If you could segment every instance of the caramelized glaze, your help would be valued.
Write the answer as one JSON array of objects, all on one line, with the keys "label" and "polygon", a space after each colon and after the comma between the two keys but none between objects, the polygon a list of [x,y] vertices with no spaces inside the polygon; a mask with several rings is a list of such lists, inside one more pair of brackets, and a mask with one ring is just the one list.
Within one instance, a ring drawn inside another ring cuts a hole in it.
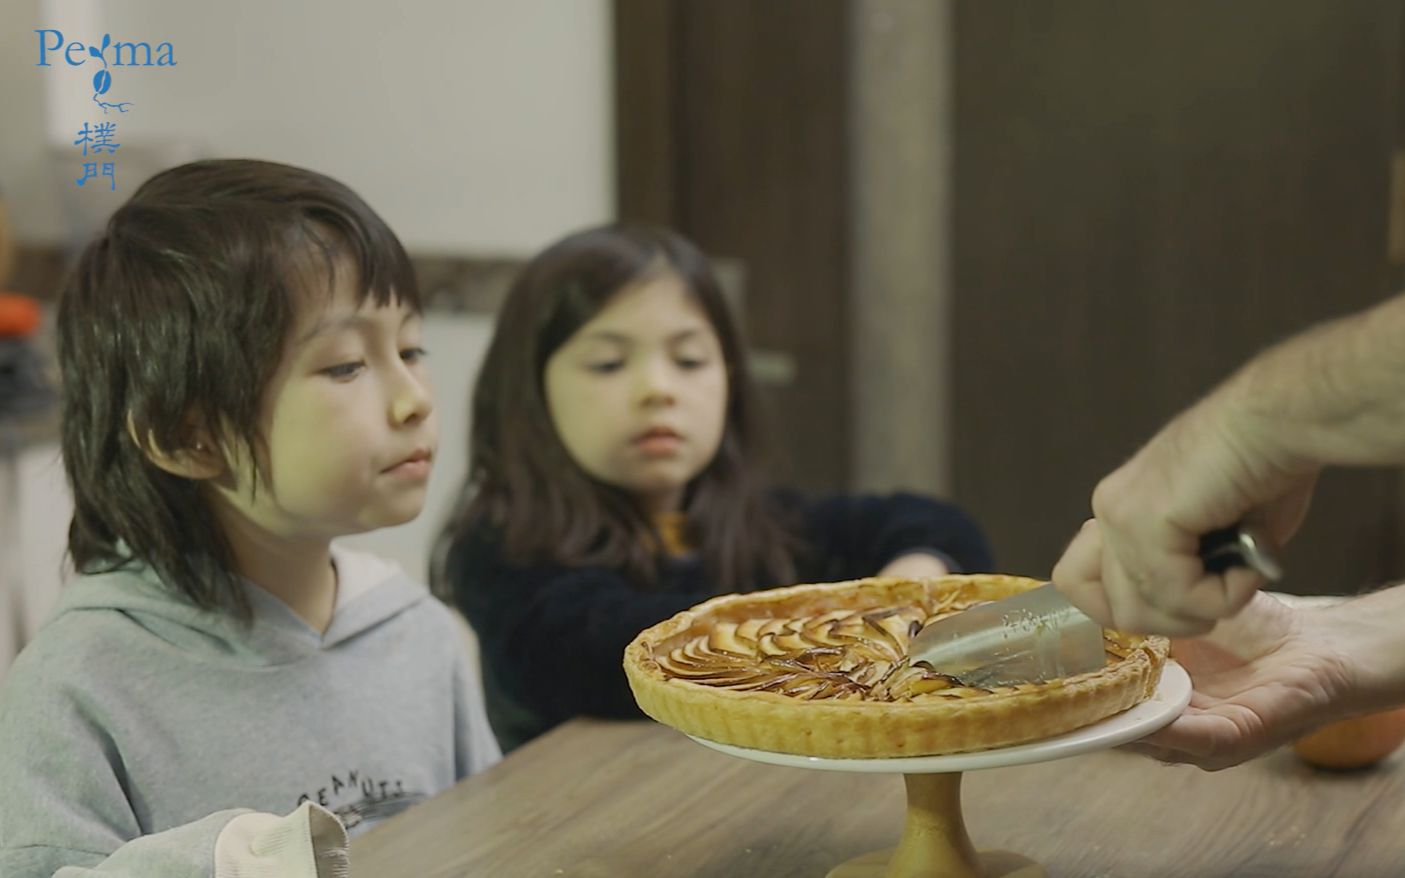
[{"label": "caramelized glaze", "polygon": [[[927,698],[959,699],[993,691],[967,686],[957,678],[908,661],[908,645],[921,629],[941,618],[975,605],[946,601],[936,607],[902,606],[866,610],[840,609],[813,616],[783,619],[750,618],[739,622],[719,620],[708,630],[655,657],[664,674],[702,685],[741,691],[766,691],[807,700],[828,699],[898,702]],[[1109,649],[1117,644],[1104,638]]]}]

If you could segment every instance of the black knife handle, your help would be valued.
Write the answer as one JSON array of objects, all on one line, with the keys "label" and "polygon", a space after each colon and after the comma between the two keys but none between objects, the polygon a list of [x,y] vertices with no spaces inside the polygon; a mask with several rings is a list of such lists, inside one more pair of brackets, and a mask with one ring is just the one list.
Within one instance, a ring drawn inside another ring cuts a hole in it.
[{"label": "black knife handle", "polygon": [[1251,568],[1270,581],[1277,581],[1283,577],[1282,566],[1275,551],[1259,530],[1246,526],[1233,526],[1209,532],[1200,538],[1199,553],[1206,571],[1213,573],[1222,573],[1233,567],[1240,566]]}]

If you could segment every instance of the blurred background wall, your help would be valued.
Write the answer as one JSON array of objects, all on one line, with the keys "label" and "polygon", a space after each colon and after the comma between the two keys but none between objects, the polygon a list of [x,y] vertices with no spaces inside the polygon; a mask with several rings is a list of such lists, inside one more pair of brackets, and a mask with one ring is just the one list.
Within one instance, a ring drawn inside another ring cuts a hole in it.
[{"label": "blurred background wall", "polygon": [[[1,63],[0,185],[9,190],[22,241],[61,242],[69,231],[56,209],[51,143],[73,164],[72,134],[93,114],[86,87],[98,62],[71,69],[52,52],[50,68],[36,68],[36,28],[58,28],[68,40],[96,42],[109,31],[115,40],[172,41],[176,68],[113,67],[115,93],[135,104],[129,113],[105,117],[118,123],[125,149],[163,149],[172,153],[271,158],[314,168],[352,183],[414,250],[514,254],[532,250],[563,229],[601,221],[614,215],[610,32],[607,0],[418,0],[406,3],[253,0],[237,3],[164,0],[8,0],[0,5]],[[113,198],[120,202],[138,181],[125,181]]]}]

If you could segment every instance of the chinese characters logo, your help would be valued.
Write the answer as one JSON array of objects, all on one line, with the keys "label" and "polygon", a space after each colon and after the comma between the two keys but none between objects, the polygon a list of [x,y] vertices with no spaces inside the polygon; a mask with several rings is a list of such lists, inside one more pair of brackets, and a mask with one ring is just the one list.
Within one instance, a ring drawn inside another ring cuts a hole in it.
[{"label": "chinese characters logo", "polygon": [[[110,99],[110,95],[114,82],[112,67],[172,67],[176,65],[173,44],[168,41],[157,43],[154,54],[150,42],[113,41],[110,34],[104,34],[99,44],[87,45],[77,40],[66,43],[62,32],[55,29],[37,29],[39,59],[35,66],[46,67],[54,66],[48,57],[62,49],[61,59],[70,67],[84,66],[91,58],[103,66],[92,77],[92,101],[107,117],[112,110],[124,115],[133,106],[133,102]],[[74,180],[77,186],[83,187],[89,180],[108,178],[111,191],[116,189],[116,154],[121,144],[117,140],[117,121],[95,121],[84,123],[72,144],[82,149],[82,174]],[[112,62],[107,59],[110,51]]]}]

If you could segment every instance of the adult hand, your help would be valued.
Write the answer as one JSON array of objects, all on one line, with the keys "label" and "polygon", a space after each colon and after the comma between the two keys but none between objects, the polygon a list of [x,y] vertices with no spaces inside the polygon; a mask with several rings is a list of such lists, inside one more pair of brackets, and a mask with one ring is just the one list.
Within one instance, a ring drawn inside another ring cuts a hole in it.
[{"label": "adult hand", "polygon": [[1360,670],[1351,639],[1327,609],[1290,609],[1271,594],[1256,593],[1240,614],[1219,624],[1212,634],[1201,638],[1173,641],[1173,656],[1190,674],[1194,689],[1189,707],[1171,725],[1125,748],[1166,762],[1193,764],[1210,771],[1236,765],[1297,738],[1309,731],[1362,708]]},{"label": "adult hand", "polygon": [[1235,524],[1252,524],[1275,545],[1283,545],[1298,528],[1307,510],[1318,472],[1317,466],[1289,462],[1275,452],[1268,427],[1240,409],[1227,391],[1212,396],[1172,421],[1129,461],[1098,484],[1092,496],[1094,518],[1084,525],[1053,570],[1053,579],[1068,598],[1101,624],[1114,629],[1184,636],[1205,633],[1244,606],[1264,581],[1256,572],[1239,566],[1222,573],[1206,572],[1197,551],[1202,534]]}]

